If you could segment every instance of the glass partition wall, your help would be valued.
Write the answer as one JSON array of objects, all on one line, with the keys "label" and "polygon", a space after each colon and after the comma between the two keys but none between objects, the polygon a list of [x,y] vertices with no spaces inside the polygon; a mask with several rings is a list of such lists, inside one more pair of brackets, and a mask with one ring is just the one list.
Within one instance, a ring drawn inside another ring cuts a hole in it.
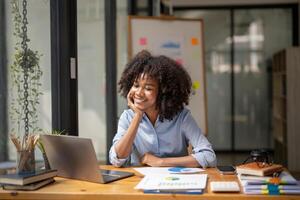
[{"label": "glass partition wall", "polygon": [[[37,51],[42,55],[40,58],[40,66],[43,73],[40,81],[41,85],[40,92],[44,93],[40,97],[40,103],[37,108],[38,112],[38,122],[36,126],[40,128],[44,132],[50,132],[52,129],[52,121],[51,98],[51,66],[50,33],[50,1],[43,1],[27,0],[27,17],[28,21],[27,30],[27,34],[29,39],[28,46],[32,50]],[[6,61],[7,81],[8,82],[7,87],[7,107],[8,133],[11,133],[12,128],[16,123],[12,122],[9,116],[11,112],[11,107],[12,97],[16,97],[16,93],[12,92],[11,88],[14,83],[11,78],[11,70],[8,70],[14,61],[16,38],[14,34],[14,24],[11,1],[4,1],[5,7],[5,14],[6,26],[5,30],[0,30],[6,32],[6,53],[7,57]],[[12,142],[8,139],[0,142],[7,142],[8,150],[8,160],[16,160],[16,149]],[[41,153],[36,147],[36,155],[38,161],[42,159]],[[22,5],[20,1],[19,6],[21,13],[22,11]],[[24,134],[21,129],[20,134]],[[0,133],[1,134],[7,134],[5,133]],[[2,37],[1,33],[0,37]]]},{"label": "glass partition wall", "polygon": [[105,108],[106,104],[105,100],[106,96],[105,91],[105,83],[106,79],[105,66],[105,31],[104,0],[77,0],[77,18],[78,40],[78,115],[79,137],[92,138],[92,139],[98,160],[105,161],[106,153],[106,117]]},{"label": "glass partition wall", "polygon": [[[106,99],[105,86],[107,79],[106,80],[105,63],[105,19],[104,0],[77,0],[78,55],[78,110],[79,136],[82,137],[92,138],[94,147],[99,161],[105,163],[107,154],[106,135],[106,124],[109,123],[106,119]],[[119,80],[120,74],[123,70],[127,61],[127,1],[119,0],[115,2],[117,3],[117,59],[117,81]],[[127,106],[127,102],[122,97],[118,96],[118,117]]]},{"label": "glass partition wall", "polygon": [[241,9],[234,11],[234,87],[234,108],[235,148],[239,150],[261,148],[270,148],[273,146],[272,141],[271,125],[272,87],[271,83],[272,71],[272,55],[282,49],[288,47],[292,46],[292,14],[290,9]]},{"label": "glass partition wall", "polygon": [[292,8],[261,8],[241,9],[235,8],[233,9],[219,9],[197,10],[193,9],[185,10],[181,9],[174,12],[176,16],[180,17],[195,18],[202,18],[204,21],[206,78],[207,82],[208,130],[208,137],[212,143],[215,150],[224,151],[231,151],[248,150],[258,148],[272,148],[271,121],[271,59],[273,54],[281,49],[292,46],[292,32],[293,28],[292,23]]}]

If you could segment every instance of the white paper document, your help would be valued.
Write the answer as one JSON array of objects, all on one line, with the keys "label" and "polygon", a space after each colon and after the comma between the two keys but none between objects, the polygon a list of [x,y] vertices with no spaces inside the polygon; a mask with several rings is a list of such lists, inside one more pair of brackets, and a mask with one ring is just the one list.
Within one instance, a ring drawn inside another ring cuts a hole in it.
[{"label": "white paper document", "polygon": [[135,170],[141,174],[146,176],[147,175],[160,174],[164,175],[169,174],[193,174],[206,171],[200,168],[194,168],[176,167],[140,167],[138,168],[134,168],[134,170]]},{"label": "white paper document", "polygon": [[135,188],[135,189],[148,190],[189,190],[204,189],[206,186],[207,178],[207,174],[196,174],[198,175],[192,174],[194,175],[188,174],[184,175],[180,174],[172,174],[168,175],[157,175],[145,176]]}]

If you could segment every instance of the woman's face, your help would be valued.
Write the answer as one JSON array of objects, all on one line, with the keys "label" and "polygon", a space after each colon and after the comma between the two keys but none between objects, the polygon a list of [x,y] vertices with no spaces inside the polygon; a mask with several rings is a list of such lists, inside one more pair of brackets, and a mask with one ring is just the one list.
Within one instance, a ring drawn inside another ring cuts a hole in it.
[{"label": "woman's face", "polygon": [[142,74],[134,83],[130,91],[131,93],[134,104],[137,108],[145,112],[147,112],[152,111],[156,109],[156,101],[158,93],[158,81],[149,77],[150,76],[144,75]]}]

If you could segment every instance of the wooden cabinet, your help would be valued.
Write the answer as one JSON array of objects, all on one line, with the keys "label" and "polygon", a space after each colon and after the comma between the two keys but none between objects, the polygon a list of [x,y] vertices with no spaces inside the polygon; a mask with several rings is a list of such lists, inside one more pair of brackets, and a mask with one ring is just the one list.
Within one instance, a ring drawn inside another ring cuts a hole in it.
[{"label": "wooden cabinet", "polygon": [[279,52],[273,56],[273,72],[272,76],[273,90],[272,94],[273,96],[272,123],[274,140],[274,156],[275,162],[284,164],[290,171],[300,171],[300,47],[292,47]]}]

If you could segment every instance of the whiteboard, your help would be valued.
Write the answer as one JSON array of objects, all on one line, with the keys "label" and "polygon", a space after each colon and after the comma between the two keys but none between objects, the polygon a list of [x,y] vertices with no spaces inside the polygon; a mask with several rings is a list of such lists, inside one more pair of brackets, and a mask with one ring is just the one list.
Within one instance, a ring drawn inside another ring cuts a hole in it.
[{"label": "whiteboard", "polygon": [[152,55],[164,55],[172,58],[186,68],[192,79],[193,87],[193,91],[190,99],[189,108],[198,125],[202,130],[205,135],[207,135],[207,119],[206,88],[205,77],[204,54],[203,25],[203,21],[200,19],[184,19],[169,17],[149,17],[129,16],[128,53],[130,58],[139,52],[144,49],[148,50]]}]

